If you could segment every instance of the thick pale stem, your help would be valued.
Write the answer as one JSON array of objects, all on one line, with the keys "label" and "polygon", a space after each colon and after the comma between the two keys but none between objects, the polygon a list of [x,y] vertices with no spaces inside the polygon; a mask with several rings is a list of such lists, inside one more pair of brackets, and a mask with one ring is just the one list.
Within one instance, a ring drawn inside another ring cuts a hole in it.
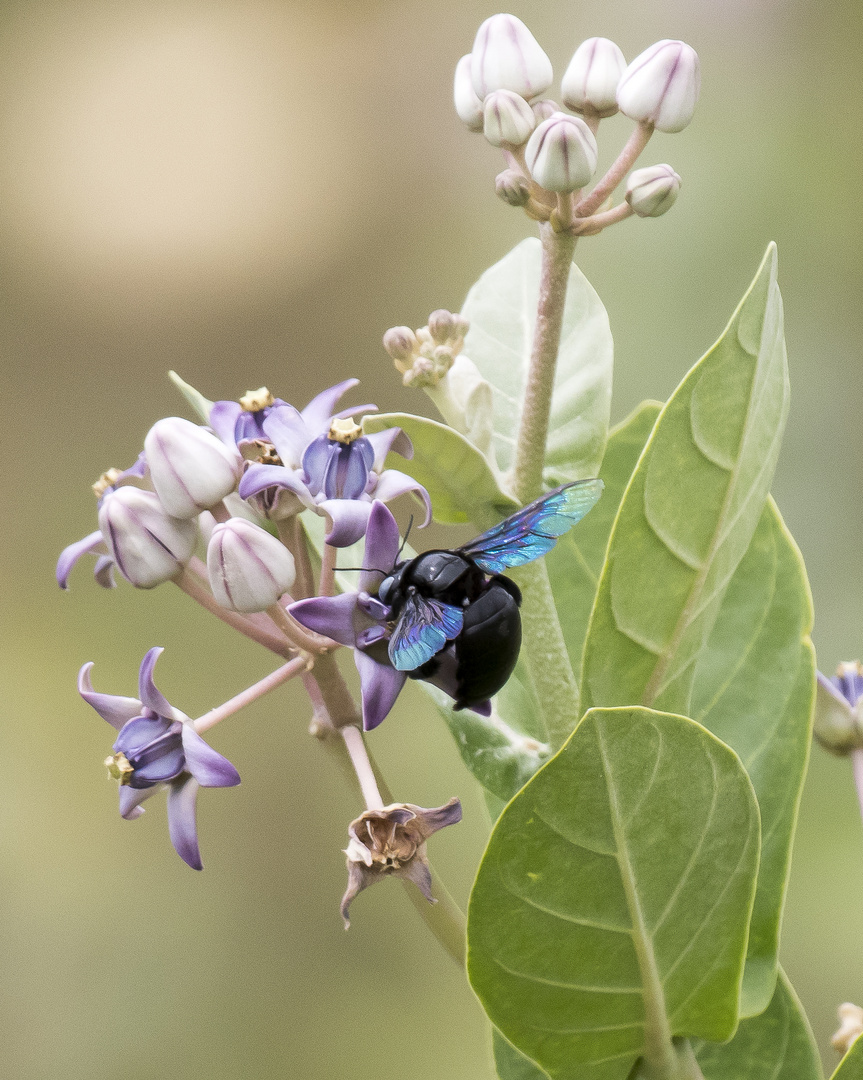
[{"label": "thick pale stem", "polygon": [[704,1076],[698,1063],[689,1041],[685,1039],[677,1039],[665,1044],[665,1052],[660,1056],[661,1060],[654,1061],[646,1059],[641,1062],[636,1073],[636,1080],[704,1080]]},{"label": "thick pale stem", "polygon": [[524,402],[518,434],[514,476],[514,488],[517,498],[523,503],[529,502],[542,493],[542,477],[554,381],[569,273],[576,238],[566,233],[557,233],[548,225],[541,225],[542,265],[536,326]]},{"label": "thick pale stem", "polygon": [[863,749],[858,747],[852,750],[850,755],[855,785],[862,818],[863,818]]},{"label": "thick pale stem", "polygon": [[315,657],[314,664],[314,677],[330,722],[336,730],[348,726],[361,726],[362,721],[360,713],[346,685],[334,655],[326,652]]},{"label": "thick pale stem", "polygon": [[324,544],[320,578],[319,596],[330,597],[335,594],[335,570],[337,561],[338,549],[330,544]]},{"label": "thick pale stem", "polygon": [[267,613],[289,641],[297,648],[316,654],[336,647],[336,643],[321,635],[311,632],[299,623],[282,608],[281,604],[277,602],[267,609]]},{"label": "thick pale stem", "polygon": [[381,796],[361,732],[357,727],[350,725],[341,728],[341,734],[350,757],[363,797],[367,810],[381,810],[385,805]]},{"label": "thick pale stem", "polygon": [[595,235],[605,228],[631,216],[634,212],[628,203],[624,202],[605,212],[593,215],[589,218],[577,219],[573,227],[574,235]]},{"label": "thick pale stem", "polygon": [[274,629],[272,633],[253,622],[241,614],[222,607],[214,598],[208,588],[204,587],[195,576],[184,570],[174,581],[180,589],[208,611],[233,628],[282,657],[288,657],[292,651],[290,644]]},{"label": "thick pale stem", "polygon": [[300,675],[308,669],[309,659],[305,655],[294,659],[289,662],[221,705],[211,710],[194,721],[193,726],[199,734],[207,730],[295,676]]},{"label": "thick pale stem", "polygon": [[614,191],[642,152],[653,133],[653,124],[644,121],[636,127],[617,159],[592,191],[577,204],[576,213],[580,218],[593,214]]},{"label": "thick pale stem", "polygon": [[310,558],[304,530],[298,515],[294,514],[289,518],[277,522],[277,528],[279,537],[295,558],[296,576],[293,592],[296,599],[305,599],[314,595],[314,580]]}]

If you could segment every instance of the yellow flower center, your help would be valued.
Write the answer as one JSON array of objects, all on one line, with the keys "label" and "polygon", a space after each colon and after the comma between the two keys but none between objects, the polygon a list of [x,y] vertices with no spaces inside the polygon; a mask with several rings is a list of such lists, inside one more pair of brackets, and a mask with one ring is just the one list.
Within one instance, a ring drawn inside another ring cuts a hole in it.
[{"label": "yellow flower center", "polygon": [[247,391],[245,395],[239,399],[239,403],[243,411],[250,412],[258,412],[273,405],[275,400],[270,390],[263,386],[253,391]]},{"label": "yellow flower center", "polygon": [[110,488],[114,486],[117,480],[122,474],[122,470],[115,468],[111,468],[102,474],[96,482],[92,485],[92,489],[97,498],[101,498],[104,493]]},{"label": "yellow flower center", "polygon": [[353,418],[339,419],[341,418],[334,418],[331,423],[328,439],[348,445],[363,435],[362,428],[354,422]]},{"label": "yellow flower center", "polygon": [[124,754],[122,752],[109,756],[105,759],[104,763],[111,777],[119,781],[121,785],[128,783],[131,775],[134,771],[134,767],[129,762]]}]

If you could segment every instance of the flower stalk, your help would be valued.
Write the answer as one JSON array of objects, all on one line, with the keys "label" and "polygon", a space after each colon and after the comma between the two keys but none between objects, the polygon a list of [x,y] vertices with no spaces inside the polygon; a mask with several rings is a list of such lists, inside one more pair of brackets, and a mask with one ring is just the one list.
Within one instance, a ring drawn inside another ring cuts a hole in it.
[{"label": "flower stalk", "polygon": [[187,595],[198,603],[206,610],[247,637],[282,657],[289,657],[294,651],[288,641],[273,628],[272,633],[258,625],[251,618],[225,608],[218,604],[207,586],[203,585],[192,572],[187,569],[172,580]]},{"label": "flower stalk", "polygon": [[285,682],[308,670],[309,666],[309,657],[305,654],[295,658],[224,703],[204,714],[193,722],[194,729],[200,734],[281,685]]},{"label": "flower stalk", "polygon": [[586,217],[594,213],[615,190],[645,148],[654,131],[654,125],[647,120],[638,124],[616,160],[590,193],[580,200],[576,207],[577,216]]}]

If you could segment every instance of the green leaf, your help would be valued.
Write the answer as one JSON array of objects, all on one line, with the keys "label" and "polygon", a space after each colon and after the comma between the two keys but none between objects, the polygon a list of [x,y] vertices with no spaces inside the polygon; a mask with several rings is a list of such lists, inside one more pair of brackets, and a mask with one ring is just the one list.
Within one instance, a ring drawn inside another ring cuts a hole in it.
[{"label": "green leaf", "polygon": [[204,423],[209,424],[210,410],[214,403],[203,396],[200,392],[180,378],[181,377],[171,369],[168,374],[171,380]]},{"label": "green leaf", "polygon": [[863,1080],[863,1037],[858,1037],[844,1057],[835,1071],[832,1075],[831,1080]]},{"label": "green leaf", "polygon": [[675,1054],[671,1038],[683,1035],[721,1041],[733,1035],[759,849],[758,809],[749,779],[735,754],[701,726],[686,718],[636,707],[590,711],[564,746],[506,807],[493,832],[471,896],[468,919],[468,973],[490,1018],[508,1040],[556,1080],[624,1080],[641,1055],[662,1069]]},{"label": "green leaf", "polygon": [[[498,463],[504,472],[512,468],[535,328],[541,268],[541,244],[536,237],[524,240],[499,262],[487,270],[470,291],[461,311],[471,322],[464,350],[493,388],[493,444]],[[576,265],[570,269],[547,444],[545,476],[551,485],[596,475],[602,457],[608,427],[613,359],[613,345],[607,315],[600,299]]]},{"label": "green leaf", "polygon": [[492,1042],[495,1066],[500,1080],[547,1080],[547,1074],[509,1043],[497,1029],[492,1028]]},{"label": "green leaf", "polygon": [[719,342],[692,369],[662,411],[625,494],[615,523],[586,640],[582,690],[586,705],[644,704],[687,713],[694,664],[715,620],[726,587],[747,548],[760,518],[772,477],[788,407],[788,386],[781,299],[776,281],[776,250],[772,244],[752,285]]},{"label": "green leaf", "polygon": [[762,847],[757,891],[750,932],[741,1007],[744,1017],[762,1012],[771,1000],[776,978],[780,920],[789,870],[792,841],[809,752],[815,685],[815,654],[809,637],[812,627],[812,604],[802,559],[773,502],[769,500],[747,551],[729,585],[713,630],[697,661],[692,696],[692,716],[735,750],[748,772],[759,802],[762,828]]},{"label": "green leaf", "polygon": [[[780,972],[773,996],[768,1008],[758,1016],[742,1021],[733,1039],[724,1045],[699,1043],[694,1046],[696,1057],[706,1080],[822,1080],[823,1074],[816,1044],[802,1007],[784,973]],[[863,1077],[863,1055],[860,1056],[861,1072],[847,1076]]]},{"label": "green leaf", "polygon": [[368,415],[363,420],[364,432],[372,433],[399,426],[411,439],[414,449],[413,458],[406,462],[400,457],[396,467],[408,473],[427,489],[432,502],[435,520],[449,524],[473,521],[483,530],[514,511],[519,505],[511,496],[503,492],[487,459],[468,439],[446,425],[423,417],[400,413]]},{"label": "green leaf", "polygon": [[579,672],[587,627],[605,557],[609,536],[625,489],[662,406],[659,402],[646,401],[611,431],[599,475],[606,482],[602,497],[578,527],[560,537],[555,548],[545,557],[557,609],[573,669]]}]

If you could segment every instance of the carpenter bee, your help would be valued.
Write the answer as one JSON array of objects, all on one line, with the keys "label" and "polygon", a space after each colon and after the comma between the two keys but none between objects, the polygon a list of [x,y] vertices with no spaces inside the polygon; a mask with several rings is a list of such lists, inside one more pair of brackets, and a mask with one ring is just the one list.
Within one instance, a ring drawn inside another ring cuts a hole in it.
[{"label": "carpenter bee", "polygon": [[559,486],[458,549],[431,550],[397,564],[379,586],[378,598],[392,610],[392,627],[387,653],[393,666],[413,678],[440,682],[455,699],[455,710],[470,708],[487,713],[489,698],[500,690],[511,675],[518,658],[521,641],[520,592],[516,584],[500,572],[506,568],[526,564],[546,554],[597,502],[605,485],[597,478]]}]

